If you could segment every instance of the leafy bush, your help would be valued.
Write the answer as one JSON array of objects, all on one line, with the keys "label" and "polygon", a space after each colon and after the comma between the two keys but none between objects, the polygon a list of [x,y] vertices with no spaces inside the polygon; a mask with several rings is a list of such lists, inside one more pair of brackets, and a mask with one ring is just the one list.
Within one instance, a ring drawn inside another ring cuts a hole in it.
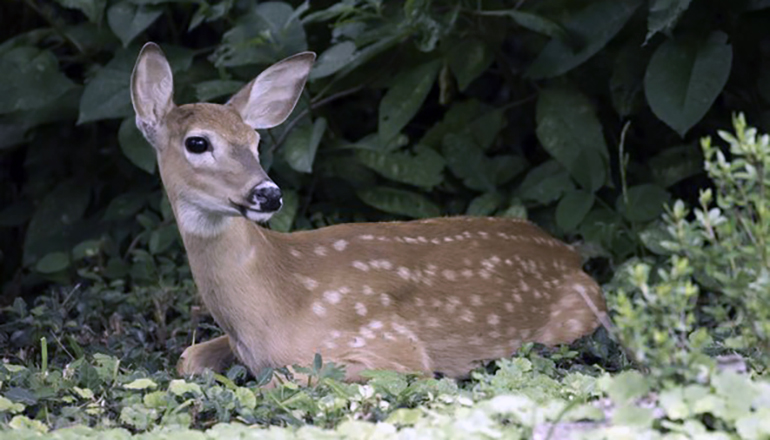
[{"label": "leafy bush", "polygon": [[[305,96],[287,124],[262,134],[262,162],[285,191],[286,207],[271,225],[278,230],[304,229],[348,221],[412,218],[449,214],[529,216],[559,235],[581,236],[597,254],[618,262],[642,249],[638,234],[657,216],[672,193],[689,198],[693,180],[701,172],[699,152],[691,141],[728,118],[728,108],[754,109],[769,98],[764,84],[770,70],[758,62],[769,19],[766,2],[599,0],[549,0],[517,4],[456,0],[272,2],[198,2],[119,0],[17,0],[0,5],[3,41],[0,50],[0,156],[5,171],[0,174],[2,273],[5,302],[44,281],[72,282],[84,266],[103,279],[147,285],[161,278],[169,265],[182,265],[178,236],[156,174],[155,156],[134,127],[128,92],[130,70],[142,41],[155,40],[166,49],[176,75],[177,101],[222,100],[267,65],[300,50],[313,49],[320,54]],[[756,120],[767,120],[757,109]]]},{"label": "leafy bush", "polygon": [[767,170],[770,165],[770,135],[758,135],[756,128],[748,128],[744,115],[738,115],[733,120],[735,135],[720,130],[719,135],[729,146],[729,157],[707,137],[702,140],[706,169],[714,187],[703,189],[700,194],[700,208],[695,208],[692,215],[681,200],[676,201],[657,234],[650,234],[650,249],[672,257],[660,265],[630,262],[626,271],[619,271],[616,278],[622,286],[614,302],[615,319],[620,337],[635,359],[663,375],[697,373],[699,368],[712,363],[704,355],[707,348],[719,347],[738,350],[753,356],[767,368],[770,354],[770,262],[768,255],[770,236],[770,177]]}]

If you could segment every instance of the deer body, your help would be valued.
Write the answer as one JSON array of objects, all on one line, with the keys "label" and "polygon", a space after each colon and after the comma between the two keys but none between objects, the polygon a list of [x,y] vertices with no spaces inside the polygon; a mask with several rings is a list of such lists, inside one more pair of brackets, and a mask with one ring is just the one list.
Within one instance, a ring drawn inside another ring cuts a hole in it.
[{"label": "deer body", "polygon": [[437,372],[456,377],[467,374],[476,362],[507,356],[528,340],[549,344],[567,343],[594,330],[605,309],[599,286],[583,271],[577,253],[526,220],[458,217],[407,222],[344,224],[307,232],[279,233],[260,227],[256,222],[267,220],[280,206],[280,192],[258,164],[256,129],[280,124],[293,109],[313,60],[313,55],[301,54],[273,65],[224,105],[208,104],[173,105],[171,71],[158,46],[147,44],[140,55],[132,79],[132,95],[139,127],[158,152],[160,171],[184,241],[194,278],[205,304],[227,335],[186,349],[178,368],[185,374],[220,368],[233,353],[256,375],[262,368],[309,363],[317,352],[327,360],[346,365],[348,380],[357,380],[362,369]]}]

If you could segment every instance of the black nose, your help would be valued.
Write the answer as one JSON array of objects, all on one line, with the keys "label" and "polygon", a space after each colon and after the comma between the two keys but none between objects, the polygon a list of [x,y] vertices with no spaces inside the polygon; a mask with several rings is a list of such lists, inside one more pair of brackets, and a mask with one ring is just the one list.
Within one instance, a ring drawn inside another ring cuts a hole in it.
[{"label": "black nose", "polygon": [[282,207],[282,195],[280,189],[272,182],[258,184],[251,192],[250,196],[250,200],[252,203],[259,204],[260,211],[267,212],[271,212],[276,211]]}]

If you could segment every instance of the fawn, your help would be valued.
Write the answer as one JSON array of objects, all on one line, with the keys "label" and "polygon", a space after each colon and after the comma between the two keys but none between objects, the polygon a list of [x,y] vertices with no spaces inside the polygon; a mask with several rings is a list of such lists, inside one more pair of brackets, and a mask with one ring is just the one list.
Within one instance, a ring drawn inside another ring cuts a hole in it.
[{"label": "fawn", "polygon": [[477,362],[508,356],[528,340],[548,344],[568,343],[593,331],[607,312],[599,285],[581,269],[581,260],[574,250],[523,219],[458,217],[401,222],[344,224],[296,233],[279,233],[259,226],[282,207],[281,191],[260,166],[258,151],[259,135],[255,130],[273,127],[284,122],[295,107],[315,59],[313,52],[300,53],[270,66],[223,105],[205,103],[174,105],[172,71],[160,47],[148,42],[142,49],[131,77],[131,92],[137,126],[157,152],[160,174],[186,248],[192,273],[204,303],[227,335],[186,348],[177,367],[183,375],[221,369],[234,355],[256,375],[264,368],[310,363],[316,353],[346,367],[346,380],[359,381],[362,369],[390,369],[405,372],[442,373],[453,378],[467,375]]}]

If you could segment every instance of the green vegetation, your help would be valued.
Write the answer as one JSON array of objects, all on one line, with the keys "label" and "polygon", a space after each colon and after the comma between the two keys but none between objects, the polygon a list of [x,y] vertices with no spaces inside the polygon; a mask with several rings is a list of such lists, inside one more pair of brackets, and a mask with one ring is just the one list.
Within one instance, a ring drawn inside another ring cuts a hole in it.
[{"label": "green vegetation", "polygon": [[[14,0],[0,4],[0,209],[0,438],[37,438],[42,431],[63,438],[317,437],[502,438],[625,438],[770,439],[770,175],[770,111],[770,64],[763,62],[770,17],[770,3],[762,0],[546,0],[517,2],[457,0],[271,2],[184,0]],[[221,332],[199,306],[174,221],[160,186],[153,152],[135,128],[128,93],[130,70],[143,41],[161,43],[175,70],[177,103],[205,100],[220,102],[269,64],[303,49],[320,54],[302,101],[285,125],[262,133],[262,165],[285,191],[285,207],[269,226],[286,232],[351,221],[404,219],[457,214],[529,217],[566,241],[579,242],[591,273],[604,284],[614,326],[566,348],[525,347],[513,357],[480,367],[461,383],[379,372],[365,385],[339,383],[339,367],[309,358],[307,371],[317,379],[310,386],[285,379],[276,389],[263,389],[270,375],[252,378],[237,364],[223,374],[182,380],[173,370],[183,347]]]}]

